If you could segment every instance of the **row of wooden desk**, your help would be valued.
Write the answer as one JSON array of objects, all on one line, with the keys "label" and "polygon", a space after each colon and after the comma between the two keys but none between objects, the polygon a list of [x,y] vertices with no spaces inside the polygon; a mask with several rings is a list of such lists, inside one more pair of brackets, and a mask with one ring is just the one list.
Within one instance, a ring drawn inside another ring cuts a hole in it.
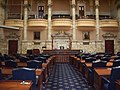
[{"label": "row of wooden desk", "polygon": [[[90,85],[93,85],[94,89],[95,90],[102,90],[102,77],[104,76],[105,77],[109,77],[111,73],[111,68],[109,68],[113,66],[113,59],[109,60],[111,61],[107,63],[106,68],[94,68],[94,81],[91,80],[90,77],[91,79],[90,75],[89,68],[92,68],[92,63],[86,63],[85,60],[79,60],[81,59],[74,56],[71,56],[71,63],[82,72],[85,77],[88,81]],[[120,80],[118,80],[117,83],[117,90],[120,90]]]},{"label": "row of wooden desk", "polygon": [[[42,90],[43,82],[47,82],[46,81],[51,71],[54,64],[54,60],[55,56],[50,56],[52,57],[48,58],[47,63],[42,64],[43,69],[42,67],[42,69],[37,69],[35,70],[36,74],[38,77],[38,90]],[[0,81],[0,90],[30,90],[32,83],[28,84],[19,84],[22,82],[18,80],[9,80],[5,81],[7,80],[2,81],[4,80]],[[10,68],[2,67],[1,69],[2,75],[12,75],[12,70],[14,69]],[[18,61],[18,65],[21,67],[26,67],[27,63],[19,62]],[[45,77],[45,80],[43,80],[43,77]],[[29,82],[31,82],[30,80]],[[6,86],[7,85],[9,86]]]}]

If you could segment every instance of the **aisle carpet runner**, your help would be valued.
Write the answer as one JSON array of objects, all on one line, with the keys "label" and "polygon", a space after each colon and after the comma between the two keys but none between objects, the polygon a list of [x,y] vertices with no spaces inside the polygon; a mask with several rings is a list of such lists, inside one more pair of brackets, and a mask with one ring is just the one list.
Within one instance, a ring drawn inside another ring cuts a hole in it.
[{"label": "aisle carpet runner", "polygon": [[64,63],[56,63],[54,66],[53,71],[52,71],[47,83],[44,85],[43,90],[93,90],[87,83],[87,82],[80,72],[73,67],[68,63],[62,64]]}]

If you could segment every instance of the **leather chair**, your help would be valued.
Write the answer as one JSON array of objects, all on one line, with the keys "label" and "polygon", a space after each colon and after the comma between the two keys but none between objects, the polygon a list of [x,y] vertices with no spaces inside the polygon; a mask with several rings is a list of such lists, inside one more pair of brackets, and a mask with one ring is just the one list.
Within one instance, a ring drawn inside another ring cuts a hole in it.
[{"label": "leather chair", "polygon": [[107,61],[94,61],[93,60],[92,65],[93,68],[106,67]]},{"label": "leather chair", "polygon": [[113,67],[111,73],[110,77],[108,79],[104,77],[102,79],[102,84],[103,82],[102,86],[103,84],[103,89],[101,90],[116,90],[116,88],[115,81],[120,79],[120,66],[116,67]]},{"label": "leather chair", "polygon": [[30,90],[37,90],[37,86],[36,83],[37,79],[36,78],[36,74],[35,69],[25,68],[15,68],[17,69],[13,69],[12,74],[13,75],[12,79],[15,80],[23,80],[23,81],[27,80],[31,80],[33,82],[32,89]]},{"label": "leather chair", "polygon": [[17,66],[17,62],[16,62],[12,60],[7,60],[9,61],[5,61],[5,67],[12,68],[16,68]]},{"label": "leather chair", "polygon": [[42,67],[42,61],[32,60],[27,62],[27,67],[29,68],[33,68],[37,69],[37,68],[41,69]]},{"label": "leather chair", "polygon": [[20,62],[25,62],[29,61],[29,58],[27,57],[20,57],[19,61],[20,59]]},{"label": "leather chair", "polygon": [[113,67],[120,66],[120,58],[119,60],[115,60],[113,63]]},{"label": "leather chair", "polygon": [[89,74],[89,84],[92,85],[93,85],[94,77],[94,68],[105,68],[107,63],[107,61],[93,61],[92,63],[92,67],[90,68],[88,68]]},{"label": "leather chair", "polygon": [[96,58],[90,57],[89,57],[85,59],[85,62],[91,62],[91,63],[96,60]]}]

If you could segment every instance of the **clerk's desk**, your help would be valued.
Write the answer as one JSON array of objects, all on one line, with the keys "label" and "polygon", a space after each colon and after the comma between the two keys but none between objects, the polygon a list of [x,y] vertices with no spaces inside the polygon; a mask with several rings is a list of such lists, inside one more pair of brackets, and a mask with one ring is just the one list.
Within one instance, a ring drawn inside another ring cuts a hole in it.
[{"label": "clerk's desk", "polygon": [[0,90],[31,90],[32,82],[29,80],[25,81],[25,83],[21,83],[23,82],[20,80],[0,80]]},{"label": "clerk's desk", "polygon": [[102,76],[109,77],[111,73],[111,68],[95,68],[94,71],[95,69],[94,76],[94,90],[102,90]]},{"label": "clerk's desk", "polygon": [[[35,70],[37,77],[38,75],[38,90],[42,90],[42,86],[43,78],[43,70],[41,69],[37,69]],[[1,67],[2,75],[12,75],[12,70],[14,69],[10,68],[7,68],[3,67],[2,69]],[[1,90],[1,89],[0,88],[0,90]]]}]

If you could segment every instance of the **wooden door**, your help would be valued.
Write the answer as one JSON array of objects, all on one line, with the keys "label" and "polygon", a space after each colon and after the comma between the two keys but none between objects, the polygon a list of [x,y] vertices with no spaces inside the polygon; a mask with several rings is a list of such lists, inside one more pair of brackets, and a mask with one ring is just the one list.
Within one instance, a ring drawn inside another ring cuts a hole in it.
[{"label": "wooden door", "polygon": [[105,52],[108,53],[110,52],[111,54],[111,52],[114,53],[114,40],[105,40]]},{"label": "wooden door", "polygon": [[17,53],[18,49],[18,40],[9,40],[8,44],[9,42],[8,53],[8,54],[12,55],[16,53]]}]

